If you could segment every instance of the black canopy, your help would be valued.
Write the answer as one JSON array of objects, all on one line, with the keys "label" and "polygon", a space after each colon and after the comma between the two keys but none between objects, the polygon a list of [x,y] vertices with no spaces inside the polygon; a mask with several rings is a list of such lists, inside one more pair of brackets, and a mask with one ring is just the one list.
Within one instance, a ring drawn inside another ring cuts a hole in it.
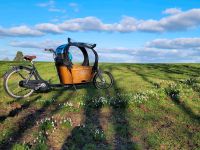
[{"label": "black canopy", "polygon": [[72,39],[68,38],[68,43],[65,48],[64,52],[67,59],[66,60],[66,64],[67,62],[66,66],[69,68],[73,67],[72,66],[72,62],[70,61],[68,56],[69,52],[70,46],[74,46],[79,48],[83,54],[84,58],[84,60],[82,64],[84,66],[89,66],[89,61],[88,54],[86,48],[90,50],[94,53],[95,57],[95,61],[93,67],[93,71],[96,71],[98,67],[98,55],[96,51],[95,52],[94,47],[96,47],[96,44],[92,44],[79,42],[71,42],[71,40]]}]

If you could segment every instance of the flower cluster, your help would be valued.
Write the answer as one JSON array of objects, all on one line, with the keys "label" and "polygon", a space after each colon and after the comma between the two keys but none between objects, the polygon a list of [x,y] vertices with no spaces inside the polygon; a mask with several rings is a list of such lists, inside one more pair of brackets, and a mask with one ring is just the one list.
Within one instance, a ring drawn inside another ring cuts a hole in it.
[{"label": "flower cluster", "polygon": [[82,107],[86,104],[82,101],[80,101],[78,104],[78,108]]},{"label": "flower cluster", "polygon": [[49,105],[53,103],[54,101],[55,103],[55,99],[53,98],[51,99],[47,99],[49,100],[43,99],[39,99],[35,102],[40,103],[44,103],[45,105]]},{"label": "flower cluster", "polygon": [[127,106],[128,102],[130,99],[129,95],[125,94],[125,95],[118,93],[115,95],[117,96],[111,97],[108,99],[108,104],[112,106],[112,107],[119,108],[123,108]]},{"label": "flower cluster", "polygon": [[67,118],[63,117],[63,119],[62,117],[59,123],[61,125],[67,127],[72,127],[73,125],[71,118]]},{"label": "flower cluster", "polygon": [[147,93],[143,92],[139,93],[137,93],[133,95],[131,99],[131,103],[139,103],[139,104],[143,103],[149,99],[149,95],[148,97]]},{"label": "flower cluster", "polygon": [[110,104],[113,105],[121,105],[119,106],[124,105],[125,107],[125,104],[130,103],[138,103],[140,104],[145,102],[151,98],[157,98],[158,96],[158,95],[155,91],[151,90],[147,90],[145,91],[134,93],[119,93],[115,95],[117,96],[111,97],[109,98]]},{"label": "flower cluster", "polygon": [[38,134],[39,135],[35,138],[37,139],[32,142],[36,143],[45,143],[46,139],[43,133],[43,132],[40,131]]},{"label": "flower cluster", "polygon": [[85,125],[87,124],[83,124],[78,126],[80,131],[79,133],[86,135],[90,135],[89,137],[85,137],[87,138],[91,140],[92,140],[92,139],[96,141],[100,141],[105,140],[105,135],[104,131],[96,126],[89,124]]},{"label": "flower cluster", "polygon": [[188,85],[193,85],[197,83],[198,83],[198,79],[196,78],[191,78],[183,80],[180,82],[184,83]]},{"label": "flower cluster", "polygon": [[49,130],[53,129],[53,133],[54,131],[55,130],[57,125],[57,121],[52,117],[47,117],[45,118],[41,120],[40,119],[39,125],[40,123],[40,129],[45,132],[46,132],[47,136],[48,134],[48,130]]},{"label": "flower cluster", "polygon": [[162,88],[169,85],[170,84],[174,84],[174,82],[170,80],[161,80],[156,84],[159,84],[160,88]]},{"label": "flower cluster", "polygon": [[180,84],[172,83],[173,84],[169,84],[168,87],[165,88],[165,91],[168,96],[174,99],[179,99],[180,95],[180,90],[181,92],[182,86]]},{"label": "flower cluster", "polygon": [[86,101],[84,105],[91,108],[99,108],[103,106],[105,101],[106,100],[102,97],[94,97],[86,99]]},{"label": "flower cluster", "polygon": [[138,104],[144,103],[151,98],[157,99],[159,95],[158,94],[155,90],[148,90],[144,91],[135,93],[117,93],[113,96],[107,95],[108,96],[94,97],[87,97],[87,99],[85,99],[85,103],[81,101],[80,103],[79,101],[79,107],[86,106],[92,108],[98,108],[104,105],[109,105],[113,107],[121,107],[119,108],[125,107],[130,103],[140,103]]},{"label": "flower cluster", "polygon": [[100,140],[105,139],[105,135],[103,131],[104,130],[101,130],[97,128],[96,130],[95,128],[94,135],[94,139],[97,141],[102,141]]},{"label": "flower cluster", "polygon": [[53,117],[47,117],[43,119],[38,122],[37,121],[37,125],[39,125],[41,131],[45,132],[47,136],[49,133],[50,132],[54,132],[57,128],[57,126],[62,125],[67,125],[67,127],[69,127],[73,126],[73,124],[71,118],[61,117],[63,118],[57,119],[52,116]]},{"label": "flower cluster", "polygon": [[78,107],[78,108],[74,106],[73,103],[69,102],[64,103],[60,104],[59,105],[59,109],[60,109],[70,112],[76,112],[80,110],[78,109],[80,106],[79,104]]},{"label": "flower cluster", "polygon": [[64,103],[60,104],[59,103],[59,107],[61,108],[68,107],[66,108],[73,107],[73,104],[69,102]]},{"label": "flower cluster", "polygon": [[183,83],[189,87],[190,87],[195,90],[195,91],[200,92],[200,78],[191,78],[181,81]]}]

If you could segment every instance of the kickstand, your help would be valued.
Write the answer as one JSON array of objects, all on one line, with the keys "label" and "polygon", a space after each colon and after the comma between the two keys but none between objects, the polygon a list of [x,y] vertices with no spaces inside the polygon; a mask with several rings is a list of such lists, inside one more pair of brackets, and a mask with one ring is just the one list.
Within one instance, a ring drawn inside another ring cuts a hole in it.
[{"label": "kickstand", "polygon": [[73,83],[73,89],[74,87],[75,91],[77,91],[76,87]]}]

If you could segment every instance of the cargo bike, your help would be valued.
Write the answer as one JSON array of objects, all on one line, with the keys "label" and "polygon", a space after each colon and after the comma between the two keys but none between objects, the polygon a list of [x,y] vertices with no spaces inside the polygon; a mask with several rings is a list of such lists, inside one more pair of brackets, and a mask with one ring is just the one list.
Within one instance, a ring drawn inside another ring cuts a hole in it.
[{"label": "cargo bike", "polygon": [[[98,66],[98,54],[94,49],[96,46],[96,44],[91,44],[79,42],[72,42],[70,38],[68,38],[68,43],[60,46],[56,50],[52,49],[46,49],[44,50],[53,53],[55,64],[60,82],[59,84],[53,84],[49,81],[44,80],[40,75],[35,66],[33,60],[37,56],[27,56],[29,55],[24,56],[25,61],[30,61],[31,65],[24,65],[14,66],[12,69],[5,73],[4,78],[4,88],[8,95],[14,98],[24,98],[29,96],[35,91],[43,92],[45,91],[49,91],[54,88],[65,87],[69,87],[73,86],[74,87],[85,84],[89,83],[93,83],[94,86],[98,89],[106,89],[112,86],[114,81],[111,73],[107,71],[102,71]],[[72,63],[71,54],[69,51],[71,47],[77,47],[82,53],[84,58],[82,64],[78,65]],[[95,57],[95,60],[92,66],[90,67],[88,51],[90,50],[93,52]]]}]

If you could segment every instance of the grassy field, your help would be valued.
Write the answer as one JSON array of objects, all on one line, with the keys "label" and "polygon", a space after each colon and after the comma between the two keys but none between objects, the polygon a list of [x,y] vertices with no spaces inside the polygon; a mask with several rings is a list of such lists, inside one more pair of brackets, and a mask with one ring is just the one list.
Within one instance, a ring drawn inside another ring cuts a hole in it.
[{"label": "grassy field", "polygon": [[[42,149],[63,149],[76,150],[80,149],[87,150],[101,150],[114,149],[118,150],[147,149],[200,149],[200,64],[103,64],[99,66],[104,70],[110,71],[113,75],[115,79],[115,84],[110,90],[97,90],[91,85],[79,87],[76,91],[72,88],[68,89],[63,88],[46,93],[36,93],[27,99],[15,100],[6,95],[1,84],[3,80],[2,75],[15,63],[0,62],[1,89],[0,90],[0,149]],[[40,74],[47,80],[51,79],[54,84],[58,81],[53,63],[38,63],[36,65]]]}]

